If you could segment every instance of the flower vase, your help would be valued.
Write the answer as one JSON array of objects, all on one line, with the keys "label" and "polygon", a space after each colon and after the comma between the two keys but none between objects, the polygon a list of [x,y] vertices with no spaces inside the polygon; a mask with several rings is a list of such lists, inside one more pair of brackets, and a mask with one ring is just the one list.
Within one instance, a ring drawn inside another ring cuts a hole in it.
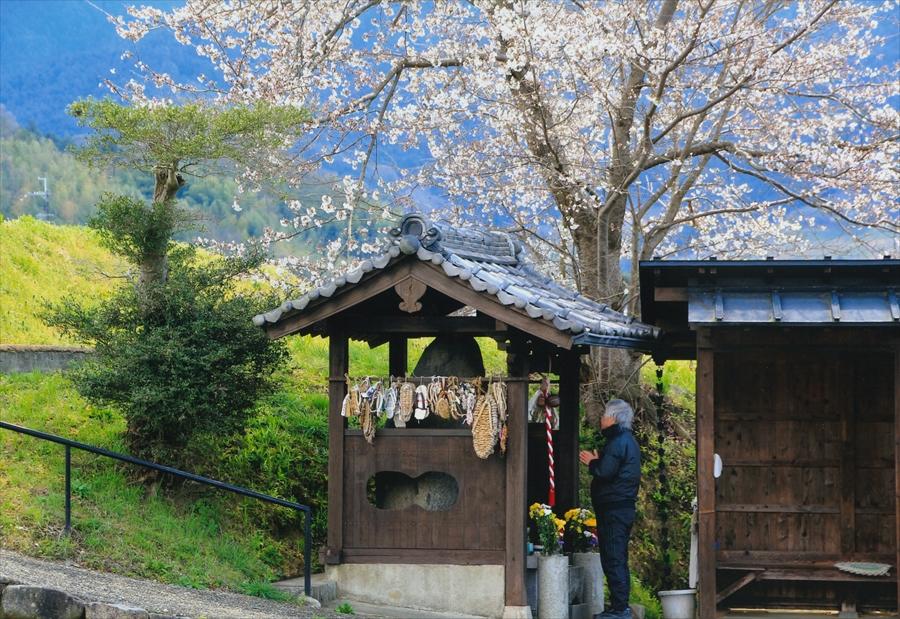
[{"label": "flower vase", "polygon": [[582,567],[584,575],[581,601],[589,605],[589,611],[591,616],[604,612],[604,580],[600,555],[596,552],[576,552],[571,555],[571,565]]},{"label": "flower vase", "polygon": [[569,592],[568,588],[569,566],[569,559],[564,555],[553,555],[545,556],[541,555],[538,561],[538,619],[556,619],[569,616]]}]

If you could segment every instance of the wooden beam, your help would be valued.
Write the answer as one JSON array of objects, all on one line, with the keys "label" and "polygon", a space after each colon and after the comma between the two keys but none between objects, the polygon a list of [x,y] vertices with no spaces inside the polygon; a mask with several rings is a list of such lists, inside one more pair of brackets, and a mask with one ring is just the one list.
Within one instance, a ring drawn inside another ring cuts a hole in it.
[{"label": "wooden beam", "polygon": [[506,460],[506,519],[505,606],[523,607],[528,605],[525,583],[526,579],[527,473],[527,446],[528,359],[527,352],[522,341],[518,340],[510,346],[507,360],[509,377],[507,381],[508,433]]},{"label": "wooden beam", "polygon": [[715,479],[713,475],[714,445],[715,378],[714,369],[715,354],[712,348],[712,334],[706,329],[698,331],[697,369],[696,374],[696,424],[699,528],[698,551],[699,573],[699,617],[712,618],[716,616],[716,562]]},{"label": "wooden beam", "polygon": [[748,566],[771,567],[795,567],[799,566],[830,567],[837,561],[853,561],[886,563],[891,564],[895,559],[894,552],[857,552],[848,556],[837,552],[805,551],[735,550],[720,550],[716,552],[717,567],[721,569],[728,567],[744,569]]},{"label": "wooden beam", "polygon": [[366,275],[359,283],[340,289],[331,297],[314,301],[314,307],[282,318],[278,322],[264,326],[268,335],[272,339],[302,331],[321,321],[346,310],[365,300],[392,288],[397,284],[409,278],[411,262],[397,264],[387,271],[373,271]]},{"label": "wooden beam", "polygon": [[560,403],[559,410],[559,430],[555,437],[557,479],[556,492],[558,513],[563,513],[574,507],[579,506],[579,462],[578,458],[580,419],[580,388],[579,379],[581,359],[577,353],[568,352],[561,355],[561,361],[558,372],[560,377],[559,388]]},{"label": "wooden beam", "polygon": [[348,340],[345,334],[339,331],[332,331],[329,340],[329,402],[328,413],[329,441],[328,464],[328,521],[327,544],[325,551],[325,562],[329,564],[340,564],[343,544],[343,506],[344,442],[345,418],[341,416],[341,409],[346,390],[346,385],[342,377],[349,372],[349,351]]},{"label": "wooden beam", "polygon": [[565,333],[546,321],[532,318],[522,310],[501,304],[496,298],[474,290],[465,282],[455,278],[448,277],[440,267],[431,263],[418,262],[411,264],[412,274],[431,287],[475,309],[479,312],[493,317],[530,335],[568,350],[572,348],[573,335]]},{"label": "wooden beam", "polygon": [[408,367],[408,341],[406,336],[395,335],[390,337],[389,344],[389,373],[394,376],[406,376]]},{"label": "wooden beam", "polygon": [[719,603],[734,593],[748,585],[756,580],[762,570],[755,570],[744,575],[734,582],[726,587],[716,595],[716,603]]},{"label": "wooden beam", "polygon": [[409,337],[424,337],[451,333],[490,336],[507,333],[506,325],[489,316],[423,316],[399,315],[397,316],[354,316],[345,321],[345,327],[351,338],[358,336],[370,337],[374,334],[400,334]]},{"label": "wooden beam", "polygon": [[685,287],[656,287],[654,290],[654,300],[658,302],[681,302],[688,301],[688,289]]},{"label": "wooden beam", "polygon": [[718,504],[715,508],[717,512],[767,513],[788,513],[811,514],[837,514],[841,513],[841,509],[836,506],[820,505],[806,505],[792,504],[788,505],[770,504]]}]

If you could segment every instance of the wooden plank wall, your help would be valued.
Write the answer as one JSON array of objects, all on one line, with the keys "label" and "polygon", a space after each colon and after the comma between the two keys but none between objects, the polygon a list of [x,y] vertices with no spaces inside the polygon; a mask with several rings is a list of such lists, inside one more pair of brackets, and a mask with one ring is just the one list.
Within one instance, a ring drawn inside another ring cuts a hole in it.
[{"label": "wooden plank wall", "polygon": [[[868,560],[895,563],[897,550],[896,533],[894,370],[892,353],[872,351],[782,349],[716,351],[715,356],[715,450],[723,459],[723,474],[716,484],[716,531],[718,565],[798,566],[830,563],[837,560]],[[757,583],[735,595],[731,602],[784,603],[840,602],[841,586],[804,583]],[[874,592],[869,599],[882,598]]]},{"label": "wooden plank wall", "polygon": [[[506,461],[495,455],[484,461],[474,455],[471,434],[437,430],[425,431],[395,430],[377,434],[373,445],[368,444],[358,431],[348,431],[344,443],[344,489],[343,552],[345,562],[381,562],[483,564],[502,564],[504,560],[506,504],[505,489]],[[370,503],[367,494],[367,482],[379,471],[396,471],[414,478],[428,472],[447,473],[457,481],[459,492],[458,501],[448,511],[427,511],[415,505],[400,509],[379,509]]]}]

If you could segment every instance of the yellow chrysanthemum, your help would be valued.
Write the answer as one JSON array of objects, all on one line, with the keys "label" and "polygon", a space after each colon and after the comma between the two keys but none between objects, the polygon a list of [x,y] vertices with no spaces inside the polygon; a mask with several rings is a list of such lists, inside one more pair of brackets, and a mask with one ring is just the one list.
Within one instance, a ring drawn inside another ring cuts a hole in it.
[{"label": "yellow chrysanthemum", "polygon": [[595,527],[597,526],[597,522],[595,517],[592,517],[586,520],[585,519],[584,525],[588,527]]}]

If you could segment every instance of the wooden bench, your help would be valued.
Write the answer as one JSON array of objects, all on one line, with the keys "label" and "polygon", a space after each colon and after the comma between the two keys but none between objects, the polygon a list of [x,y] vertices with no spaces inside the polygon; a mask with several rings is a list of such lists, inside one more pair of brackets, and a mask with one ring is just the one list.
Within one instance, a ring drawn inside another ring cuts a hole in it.
[{"label": "wooden bench", "polygon": [[848,573],[837,569],[832,562],[803,562],[801,563],[785,563],[768,566],[743,564],[718,564],[716,570],[723,570],[744,572],[744,574],[717,593],[716,598],[717,604],[751,583],[758,581],[806,581],[860,583],[896,583],[896,577],[892,572],[897,568],[893,566],[891,572],[883,576],[864,576]]}]

